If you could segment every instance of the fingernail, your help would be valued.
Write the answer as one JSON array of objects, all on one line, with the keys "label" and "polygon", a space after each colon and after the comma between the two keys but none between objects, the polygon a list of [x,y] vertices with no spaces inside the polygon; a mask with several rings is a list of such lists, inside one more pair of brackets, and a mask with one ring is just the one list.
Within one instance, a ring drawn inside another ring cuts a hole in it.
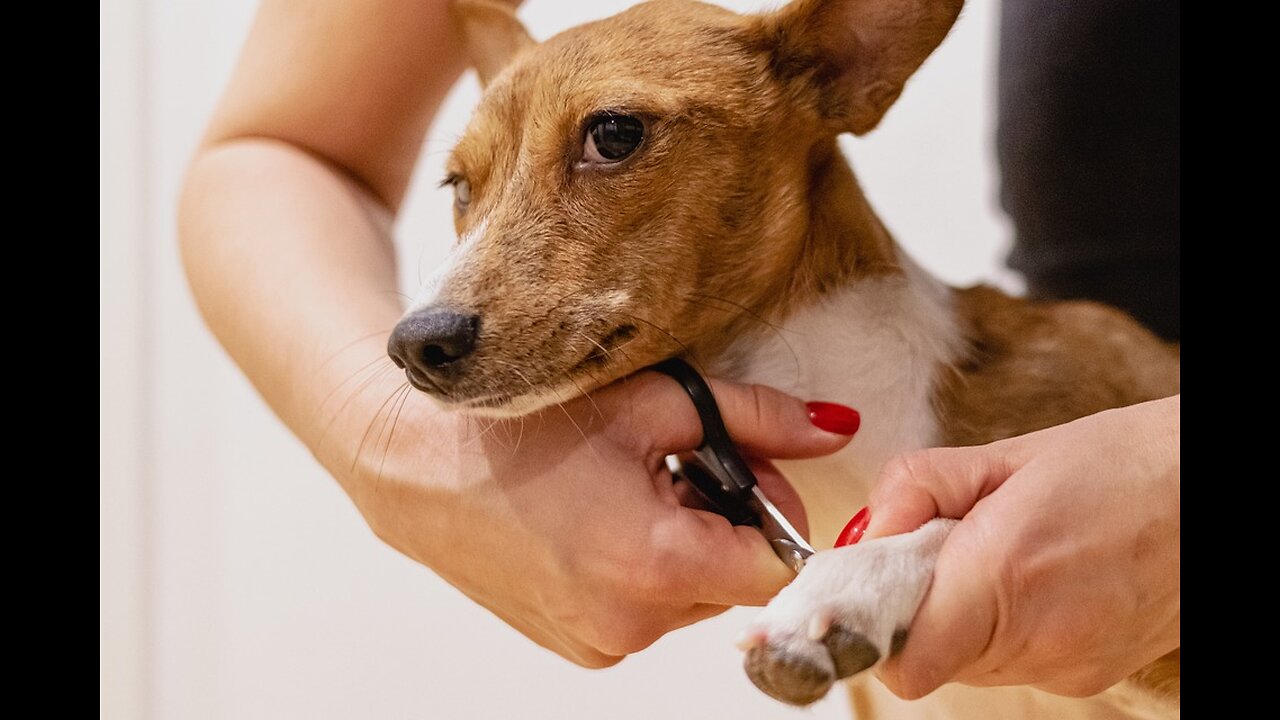
[{"label": "fingernail", "polygon": [[816,427],[828,432],[850,436],[854,435],[860,427],[860,414],[852,408],[836,403],[814,401],[806,403],[811,421]]},{"label": "fingernail", "polygon": [[838,536],[835,542],[834,547],[838,548],[858,543],[861,539],[868,526],[870,519],[869,507],[864,507],[854,515]]}]

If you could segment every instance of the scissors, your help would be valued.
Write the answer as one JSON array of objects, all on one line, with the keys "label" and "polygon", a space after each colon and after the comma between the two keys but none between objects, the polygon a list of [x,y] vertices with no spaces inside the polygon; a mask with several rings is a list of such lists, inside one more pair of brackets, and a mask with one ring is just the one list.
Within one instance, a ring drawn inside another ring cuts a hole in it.
[{"label": "scissors", "polygon": [[714,511],[724,516],[734,525],[750,525],[760,530],[778,557],[798,574],[815,550],[760,489],[756,477],[728,434],[715,399],[705,379],[684,360],[672,357],[648,368],[670,376],[678,382],[690,397],[699,416],[703,430],[703,441],[690,458],[683,461],[675,455],[667,455],[666,462],[674,477],[686,479],[703,496]]}]

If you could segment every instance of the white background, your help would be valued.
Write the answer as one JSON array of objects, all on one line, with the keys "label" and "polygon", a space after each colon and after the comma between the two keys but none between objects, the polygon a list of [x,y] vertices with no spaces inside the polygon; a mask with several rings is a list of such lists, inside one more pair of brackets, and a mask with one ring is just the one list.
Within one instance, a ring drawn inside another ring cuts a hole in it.
[{"label": "white background", "polygon": [[[248,27],[255,5],[249,0],[101,0],[101,698],[104,718],[836,718],[848,715],[840,692],[808,711],[789,710],[758,693],[743,676],[731,636],[753,613],[744,609],[674,634],[610,671],[581,671],[526,641],[427,571],[382,545],[372,536],[341,491],[260,401],[199,321],[177,262],[174,214],[181,174]],[[951,282],[996,278],[1008,234],[996,207],[991,145],[995,2],[972,0],[951,36],[913,82],[879,131],[845,145],[872,200],[898,238],[924,265]],[[479,92],[470,77],[456,89],[431,130],[422,166],[398,230],[406,282],[440,258],[451,238],[448,192],[434,190],[444,150],[460,131]],[[537,38],[631,4],[618,0],[587,3],[530,0],[521,13]],[[750,0],[724,3],[743,11],[763,7]]]}]

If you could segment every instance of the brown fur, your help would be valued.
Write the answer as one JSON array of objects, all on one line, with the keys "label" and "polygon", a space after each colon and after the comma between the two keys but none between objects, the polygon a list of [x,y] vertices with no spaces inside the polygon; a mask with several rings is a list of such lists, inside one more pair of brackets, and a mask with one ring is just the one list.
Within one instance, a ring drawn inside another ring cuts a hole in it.
[{"label": "brown fur", "polygon": [[1122,312],[1093,302],[1037,302],[1011,297],[987,286],[955,291],[958,310],[970,348],[966,360],[943,373],[938,399],[944,438],[947,445],[975,445],[1043,429],[1107,409],[1170,396],[1179,392],[1178,347],[1164,342]]},{"label": "brown fur", "polygon": [[[665,0],[640,5],[604,21],[573,28],[538,45],[504,53],[487,46],[482,52],[512,57],[511,65],[490,80],[471,124],[447,163],[451,177],[468,179],[472,204],[455,218],[460,237],[475,229],[475,217],[489,223],[467,270],[455,273],[442,294],[447,303],[484,311],[473,371],[441,398],[468,407],[497,407],[519,393],[568,384],[583,392],[675,353],[712,357],[746,328],[859,276],[895,270],[893,242],[869,207],[834,140],[844,120],[824,115],[824,88],[812,73],[795,73],[812,51],[771,43],[781,31],[774,16],[745,18],[710,4]],[[645,150],[613,168],[579,168],[584,121],[601,110],[626,112],[647,120]],[[631,295],[622,308],[602,307],[595,299],[620,288]],[[489,17],[500,6],[472,1],[459,4],[460,16],[475,4]],[[771,68],[792,66],[792,76],[778,77]],[[515,37],[503,21],[499,34]]]},{"label": "brown fur", "polygon": [[[841,132],[871,130],[958,15],[961,0],[798,0],[774,14],[743,17],[711,5],[673,0],[645,3],[608,19],[568,30],[541,44],[533,44],[506,7],[481,0],[458,2],[458,14],[487,92],[449,162],[450,177],[469,181],[472,201],[455,215],[458,234],[478,233],[477,244],[440,292],[442,301],[481,313],[481,334],[467,375],[438,397],[463,408],[522,409],[512,398],[571,385],[582,393],[673,354],[712,358],[754,323],[783,317],[823,293],[881,273],[899,273],[895,244],[867,202],[834,139]],[[957,366],[941,370],[937,402],[945,440],[952,445],[977,444],[1041,429],[1102,410],[1178,392],[1178,351],[1115,310],[1091,303],[1032,303],[981,287],[955,291],[957,314],[970,351]],[[647,124],[643,150],[611,167],[582,164],[585,122],[602,110],[634,115]],[[1149,686],[1177,696],[1180,654],[1176,651],[1135,676]]]}]

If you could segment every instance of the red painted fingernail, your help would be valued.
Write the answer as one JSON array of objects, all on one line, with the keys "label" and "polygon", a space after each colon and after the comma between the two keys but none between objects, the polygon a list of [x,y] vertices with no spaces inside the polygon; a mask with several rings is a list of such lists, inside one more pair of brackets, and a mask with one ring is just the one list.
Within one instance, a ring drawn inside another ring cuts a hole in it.
[{"label": "red painted fingernail", "polygon": [[834,545],[837,548],[855,544],[859,542],[868,526],[870,519],[869,507],[865,507],[855,514],[841,532],[837,538]]},{"label": "red painted fingernail", "polygon": [[811,421],[815,426],[825,431],[843,435],[852,436],[857,432],[860,426],[860,414],[852,408],[834,403],[814,401],[806,403]]}]

